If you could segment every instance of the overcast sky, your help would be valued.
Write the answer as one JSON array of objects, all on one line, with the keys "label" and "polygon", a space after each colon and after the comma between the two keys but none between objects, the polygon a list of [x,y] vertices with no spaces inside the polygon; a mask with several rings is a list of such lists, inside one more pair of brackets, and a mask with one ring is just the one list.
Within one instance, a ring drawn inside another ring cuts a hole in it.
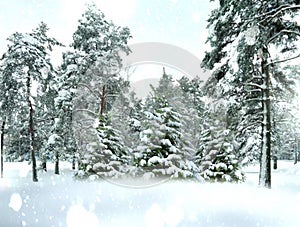
[{"label": "overcast sky", "polygon": [[[206,37],[207,37],[206,22],[211,11],[216,4],[207,0],[93,0],[96,4],[104,13],[108,19],[113,21],[115,24],[129,27],[133,37],[130,41],[130,44],[142,42],[160,42],[178,46],[190,52],[200,59],[203,57]],[[0,55],[5,51],[7,44],[6,38],[15,32],[29,32],[37,26],[40,21],[47,23],[50,29],[49,34],[68,46],[72,40],[72,35],[76,28],[78,20],[85,9],[85,5],[90,0],[0,0]],[[59,56],[54,61],[55,65],[60,62]],[[155,70],[148,67],[148,71]]]}]

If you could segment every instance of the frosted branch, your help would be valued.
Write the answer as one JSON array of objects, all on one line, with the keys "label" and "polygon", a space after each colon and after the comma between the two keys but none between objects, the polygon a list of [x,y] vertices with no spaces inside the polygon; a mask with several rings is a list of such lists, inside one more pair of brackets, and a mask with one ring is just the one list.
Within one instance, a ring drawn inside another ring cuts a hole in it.
[{"label": "frosted branch", "polygon": [[[300,5],[293,5],[293,6],[289,4],[284,4],[286,5],[281,5],[281,6],[277,8],[272,10],[272,11],[264,13],[258,16],[253,18],[251,21],[259,19],[263,18],[262,19],[260,22],[266,21],[268,19],[272,19],[284,11],[289,10],[300,9]],[[273,12],[276,11],[275,13]]]},{"label": "frosted branch", "polygon": [[269,66],[273,64],[276,64],[284,62],[295,59],[300,57],[300,54],[289,58],[288,58],[275,61],[271,61],[270,63],[266,64],[266,66]]},{"label": "frosted branch", "polygon": [[244,83],[244,85],[246,85],[256,87],[260,89],[264,89],[266,88],[262,85],[257,84],[253,83]]},{"label": "frosted branch", "polygon": [[294,34],[298,36],[300,36],[300,33],[296,31],[290,30],[284,30],[286,29],[283,30],[276,34],[268,40],[268,44],[269,43],[275,39],[281,34],[284,33],[289,33]]}]

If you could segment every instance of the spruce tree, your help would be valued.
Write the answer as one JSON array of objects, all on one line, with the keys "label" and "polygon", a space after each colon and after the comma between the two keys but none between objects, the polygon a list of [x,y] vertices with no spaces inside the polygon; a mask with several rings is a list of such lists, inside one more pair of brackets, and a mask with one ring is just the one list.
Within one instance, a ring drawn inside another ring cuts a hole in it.
[{"label": "spruce tree", "polygon": [[142,176],[146,178],[158,178],[162,177],[173,178],[193,178],[197,167],[187,159],[182,148],[183,147],[181,127],[180,115],[172,108],[164,97],[151,97],[150,101],[153,107],[149,111],[145,111],[146,119],[144,122],[144,130],[141,131],[141,145],[137,149],[135,156],[136,165],[140,168]]},{"label": "spruce tree", "polygon": [[80,177],[84,177],[96,175],[98,177],[110,179],[111,178],[119,178],[126,173],[126,166],[128,158],[126,157],[126,153],[124,149],[124,145],[122,141],[118,131],[112,127],[110,117],[104,114],[100,116],[98,125],[96,126],[98,141],[88,144],[87,148],[90,152],[85,155],[85,159],[80,171],[76,174]]},{"label": "spruce tree", "polygon": [[235,154],[234,147],[232,143],[232,139],[228,130],[226,129],[224,120],[222,123],[221,119],[215,116],[212,116],[209,125],[209,127],[202,131],[201,136],[199,149],[195,157],[195,162],[200,168],[201,175],[206,181],[213,182],[240,182],[244,181],[244,174],[240,171],[241,167]]}]

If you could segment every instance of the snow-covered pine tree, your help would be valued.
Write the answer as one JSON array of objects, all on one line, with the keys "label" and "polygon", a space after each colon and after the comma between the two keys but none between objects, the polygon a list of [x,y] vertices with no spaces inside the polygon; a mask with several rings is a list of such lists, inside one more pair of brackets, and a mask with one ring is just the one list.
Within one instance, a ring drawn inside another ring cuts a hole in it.
[{"label": "snow-covered pine tree", "polygon": [[192,79],[190,79],[185,76],[184,76],[178,80],[179,86],[181,90],[182,90],[185,97],[184,98],[189,100],[190,106],[197,110],[197,113],[200,118],[205,118],[206,110],[204,99],[205,98],[203,90],[203,81],[198,77],[196,77]]},{"label": "snow-covered pine tree", "polygon": [[[145,111],[146,117],[142,131],[140,136],[141,140],[141,145],[137,147],[137,150],[135,154],[135,160],[136,164],[141,171],[141,175],[145,178],[163,177],[174,178],[193,178],[196,170],[196,166],[186,158],[182,149],[183,145],[181,138],[181,116],[177,113],[175,109],[170,106],[166,98],[154,96],[149,98],[148,101],[152,103],[153,108],[150,108],[149,111]],[[150,106],[149,102],[146,106]]]},{"label": "snow-covered pine tree", "polygon": [[182,116],[182,120],[183,128],[182,126],[183,134],[183,139],[187,144],[186,148],[187,152],[191,156],[191,160],[193,160],[195,154],[199,147],[199,141],[201,132],[203,129],[203,124],[207,116],[207,108],[205,103],[203,99],[204,98],[202,85],[202,81],[197,77],[190,79],[184,76],[178,80],[179,85],[178,85],[181,91],[181,96],[180,98],[182,105],[178,106],[178,110]]},{"label": "snow-covered pine tree", "polygon": [[130,37],[129,28],[116,26],[113,22],[109,22],[101,11],[97,8],[95,4],[88,5],[80,20],[77,28],[73,35],[73,41],[71,45],[74,49],[74,56],[75,54],[78,67],[76,75],[79,79],[76,85],[76,95],[73,100],[73,121],[76,138],[80,155],[83,156],[87,151],[85,146],[96,139],[92,126],[99,115],[106,113],[110,110],[115,99],[120,91],[126,83],[118,74],[121,66],[121,61],[120,52],[130,53],[127,44]]},{"label": "snow-covered pine tree", "polygon": [[[4,140],[8,140],[5,142],[11,146],[6,146],[5,150],[2,149],[2,155],[5,151],[7,159],[12,160],[20,160],[20,157],[24,157],[27,153],[29,146],[23,138],[25,138],[21,136],[23,135],[28,139],[28,134],[24,126],[28,124],[26,123],[27,117],[27,111],[24,112],[24,107],[27,103],[26,97],[21,94],[22,88],[21,84],[19,82],[19,75],[23,73],[20,69],[16,67],[16,62],[7,60],[8,54],[2,56],[1,61],[0,69],[1,73],[0,82],[0,103],[1,125],[3,126],[1,130],[2,144],[4,144]],[[18,70],[18,72],[14,72]]]},{"label": "snow-covered pine tree", "polygon": [[98,124],[96,127],[98,139],[96,142],[88,144],[87,148],[90,152],[85,155],[85,159],[81,168],[77,173],[78,177],[90,177],[93,179],[100,177],[109,179],[113,178],[113,179],[122,177],[126,173],[127,169],[126,167],[128,158],[124,149],[124,144],[119,134],[118,130],[114,129],[111,123],[110,116],[105,114],[100,116]]},{"label": "snow-covered pine tree", "polygon": [[[49,56],[53,46],[62,45],[54,39],[47,36],[48,26],[42,22],[39,26],[30,33],[15,33],[9,37],[10,44],[8,45],[8,49],[2,59],[3,73],[12,78],[14,77],[17,84],[17,90],[14,91],[19,94],[9,102],[20,101],[17,97],[23,96],[22,103],[19,104],[23,107],[20,109],[14,109],[15,113],[21,113],[20,111],[24,110],[27,115],[29,137],[27,141],[30,141],[30,153],[32,164],[33,181],[38,181],[36,167],[36,161],[35,124],[34,120],[35,116],[35,109],[39,103],[37,98],[39,93],[34,94],[32,90],[33,83],[41,84],[45,77],[54,70],[53,69]],[[25,100],[27,103],[23,104]],[[8,109],[12,109],[10,106]]]},{"label": "snow-covered pine tree", "polygon": [[221,121],[218,117],[214,116],[210,120],[208,128],[202,131],[201,136],[199,149],[195,157],[195,162],[200,168],[201,175],[206,181],[213,182],[240,182],[244,181],[244,175],[241,171],[240,162],[239,164],[238,160],[235,155],[234,147],[232,143],[232,138],[230,138],[229,133],[225,126],[226,123]]},{"label": "snow-covered pine tree", "polygon": [[[53,120],[48,138],[45,142],[43,152],[45,152],[45,158],[50,155],[49,152],[52,152],[51,156],[54,157],[55,165],[55,173],[58,174],[59,172],[59,159],[66,159],[72,162],[72,169],[75,169],[75,163],[77,159],[77,146],[74,134],[73,127],[73,101],[78,83],[79,80],[77,72],[79,65],[77,56],[73,52],[68,51],[68,52],[63,53],[63,61],[61,65],[58,70],[58,75],[55,80],[51,81],[51,85],[52,89],[56,91],[56,95],[52,100],[55,111],[55,115],[53,115]],[[43,162],[43,168],[45,169],[46,165],[45,160]]]},{"label": "snow-covered pine tree", "polygon": [[[295,146],[298,142],[299,130],[299,112],[298,101],[299,99],[297,90],[298,90],[300,79],[299,80],[300,70],[299,66],[288,65],[280,69],[276,69],[279,67],[273,67],[274,72],[272,73],[273,77],[271,78],[273,103],[272,101],[271,105],[272,115],[272,145],[273,149],[272,152],[273,164],[274,168],[277,168],[277,161],[283,153],[288,154],[290,153],[290,158],[292,152],[290,152]],[[293,145],[288,141],[293,139]]]},{"label": "snow-covered pine tree", "polygon": [[[211,52],[207,52],[203,62],[206,67],[212,70],[212,75],[207,84],[208,91],[215,91],[219,87],[221,91],[221,96],[227,96],[235,97],[237,105],[232,105],[237,107],[235,112],[241,113],[240,120],[247,114],[252,120],[240,129],[237,125],[236,130],[240,132],[245,132],[250,128],[259,128],[260,140],[260,170],[259,185],[267,188],[271,188],[271,133],[272,129],[271,118],[271,85],[272,67],[276,64],[281,63],[300,56],[292,54],[296,49],[296,40],[298,40],[300,35],[300,28],[295,16],[300,8],[299,1],[295,0],[243,1],[222,0],[219,7],[212,12],[208,21],[211,33],[208,39],[212,48]],[[280,60],[275,60],[274,53],[280,53]],[[274,51],[270,51],[271,47]]]},{"label": "snow-covered pine tree", "polygon": [[[204,104],[201,98],[203,97],[202,92],[200,86],[201,83],[198,77],[191,80],[185,77],[178,81],[180,84],[176,84],[174,80],[172,75],[166,73],[165,67],[163,69],[163,73],[161,78],[157,87],[152,87],[152,91],[151,91],[154,96],[163,97],[167,100],[168,104],[174,109],[181,115],[181,129],[182,135],[181,140],[183,144],[182,151],[186,154],[184,155],[191,160],[198,146],[198,140],[199,134],[201,130],[201,121],[203,118],[203,110]],[[148,108],[155,108],[155,106],[149,106]]]},{"label": "snow-covered pine tree", "polygon": [[129,92],[129,88],[125,87],[120,93],[113,105],[110,113],[111,113],[112,124],[114,128],[117,128],[120,132],[120,136],[121,136],[125,146],[125,150],[127,150],[128,154],[132,154],[132,152],[136,147],[139,141],[139,134],[141,130],[142,108],[142,103],[140,99],[136,98],[134,92]]}]

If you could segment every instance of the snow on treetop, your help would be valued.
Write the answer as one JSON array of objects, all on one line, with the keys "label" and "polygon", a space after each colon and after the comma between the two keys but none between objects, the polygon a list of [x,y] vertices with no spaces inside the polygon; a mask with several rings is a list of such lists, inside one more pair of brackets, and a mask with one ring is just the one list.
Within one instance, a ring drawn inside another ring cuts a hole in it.
[{"label": "snow on treetop", "polygon": [[57,134],[52,134],[48,139],[48,140],[47,144],[50,145],[52,145],[56,143],[56,140],[60,138]]},{"label": "snow on treetop", "polygon": [[21,39],[23,43],[25,43],[30,44],[35,46],[40,45],[42,44],[35,38],[31,35],[29,34],[24,33],[23,35],[22,33],[22,39]]}]

